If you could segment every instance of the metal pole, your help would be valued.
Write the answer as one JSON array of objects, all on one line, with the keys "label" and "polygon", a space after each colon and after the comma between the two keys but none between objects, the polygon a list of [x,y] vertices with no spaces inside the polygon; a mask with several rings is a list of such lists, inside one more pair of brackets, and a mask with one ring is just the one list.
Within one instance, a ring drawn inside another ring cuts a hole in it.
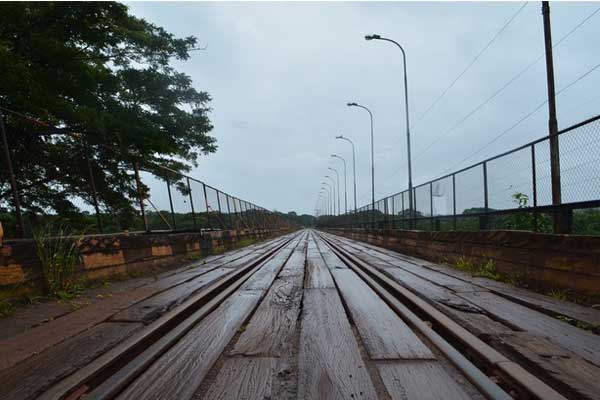
[{"label": "metal pole", "polygon": [[[410,133],[409,110],[408,95],[407,72],[407,68],[406,55],[405,51],[401,45],[395,41],[391,39],[385,38],[378,35],[370,35],[365,37],[366,40],[381,40],[390,42],[394,44],[401,50],[403,57],[404,81],[406,123],[407,152],[408,170],[408,188],[409,192],[412,192],[412,169],[411,156]],[[411,195],[409,198],[409,205],[410,213],[412,214],[414,207],[414,203]]]},{"label": "metal pole", "polygon": [[207,222],[209,229],[212,229],[212,226],[210,216],[210,209],[208,201],[206,189],[206,185],[203,183],[202,183],[205,201],[206,211],[206,216]]},{"label": "metal pole", "polygon": [[347,141],[351,144],[352,148],[353,168],[353,177],[354,205],[354,211],[356,214],[357,210],[357,202],[356,175],[356,168],[355,149],[354,142],[347,138],[342,135],[339,136],[336,136],[336,139],[342,139]]},{"label": "metal pole", "polygon": [[456,191],[455,178],[455,174],[453,174],[452,177],[453,200],[453,230],[457,231],[456,230],[456,224],[457,220],[456,211]]},{"label": "metal pole", "polygon": [[96,215],[99,232],[103,234],[103,229],[102,222],[100,214],[98,199],[96,185],[89,154],[89,149],[87,145],[88,144],[84,144],[84,156],[85,156],[89,174],[90,178],[90,184],[92,191],[92,196]]},{"label": "metal pole", "polygon": [[170,181],[168,177],[169,176],[165,176],[166,183],[167,185],[168,195],[170,206],[172,221],[173,226],[173,230],[176,230],[176,225],[174,209],[173,205],[171,192],[170,187]]},{"label": "metal pole", "polygon": [[145,212],[141,182],[139,171],[139,166],[137,160],[133,163],[138,196],[139,203],[145,231],[149,232],[148,224],[147,219]]},{"label": "metal pole", "polygon": [[538,223],[537,200],[537,188],[536,165],[535,146],[533,143],[531,146],[532,176],[532,188],[534,215],[534,231],[538,232]]},{"label": "metal pole", "polygon": [[347,173],[346,162],[344,158],[338,155],[333,154],[332,157],[338,158],[342,160],[344,167],[344,197],[345,211],[346,215],[348,213],[347,202]]},{"label": "metal pole", "polygon": [[483,162],[482,166],[483,168],[484,191],[484,210],[485,214],[483,222],[483,229],[488,229],[489,227],[489,220],[488,222],[489,216],[488,217],[489,209],[488,190],[487,167],[487,162]]},{"label": "metal pole", "polygon": [[2,139],[7,166],[11,187],[16,216],[20,231],[21,237],[25,237],[25,233],[24,222],[22,217],[20,201],[18,193],[18,187],[16,181],[7,139],[5,128],[4,115],[0,110],[0,132],[2,136]]},{"label": "metal pole", "polygon": [[433,201],[433,188],[432,183],[431,181],[429,185],[430,187],[430,207],[431,225],[431,229],[433,232],[434,228],[434,220]]},{"label": "metal pole", "polygon": [[338,171],[336,169],[329,167],[330,170],[334,171],[336,175],[337,187],[337,195],[338,213],[338,217],[341,213],[340,198],[341,198],[340,194],[339,175]]},{"label": "metal pole", "polygon": [[[555,207],[561,204],[561,184],[560,167],[559,150],[558,129],[556,113],[555,90],[553,62],[550,15],[550,9],[548,1],[542,1],[542,9],[544,28],[545,50],[548,96],[549,118],[549,132],[552,190],[552,203]],[[554,209],[553,216],[554,233],[567,233],[570,229],[562,223],[560,212]]]},{"label": "metal pole", "polygon": [[197,226],[195,212],[194,208],[192,192],[191,188],[190,181],[189,177],[186,177],[188,188],[188,192],[190,203],[192,215],[193,224],[194,230]]},{"label": "metal pole", "polygon": [[331,177],[327,175],[325,177],[330,179],[332,183],[331,186],[332,195],[333,199],[333,214],[335,217],[336,213],[336,210],[335,205],[336,201],[335,192],[335,180]]}]

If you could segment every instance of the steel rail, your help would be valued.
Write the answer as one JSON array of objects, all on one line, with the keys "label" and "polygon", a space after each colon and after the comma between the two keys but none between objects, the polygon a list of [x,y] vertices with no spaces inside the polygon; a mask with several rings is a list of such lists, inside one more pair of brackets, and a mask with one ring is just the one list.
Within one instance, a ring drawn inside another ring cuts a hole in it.
[{"label": "steel rail", "polygon": [[[473,356],[489,370],[496,372],[504,379],[504,383],[510,385],[525,398],[531,398],[539,400],[567,400],[564,396],[516,363],[510,360],[409,290],[363,261],[346,251],[323,232],[318,232],[319,237],[327,243],[338,257],[350,268],[355,272],[404,320],[414,327],[434,344],[487,398],[495,400],[507,400],[513,398],[470,361],[454,346],[447,341],[443,336],[449,336],[462,347],[468,349],[468,353]],[[433,322],[431,327],[423,321]],[[427,318],[420,318],[416,313]]]},{"label": "steel rail", "polygon": [[39,396],[38,400],[77,399],[81,397],[99,399],[112,398],[141,373],[153,362],[171,347],[203,318],[217,307],[280,250],[299,236],[297,232],[280,239],[266,253],[242,266],[229,275],[212,283],[207,287],[139,332],[119,344],[79,370],[55,384]]}]

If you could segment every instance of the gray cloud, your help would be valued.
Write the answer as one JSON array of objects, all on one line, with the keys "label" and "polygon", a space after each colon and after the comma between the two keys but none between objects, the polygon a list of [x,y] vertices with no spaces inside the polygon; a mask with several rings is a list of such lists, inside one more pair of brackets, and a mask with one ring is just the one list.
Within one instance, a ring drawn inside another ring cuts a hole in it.
[{"label": "gray cloud", "polygon": [[[414,182],[418,184],[436,176],[491,140],[546,98],[544,59],[538,62],[512,86],[420,156],[421,151],[544,51],[540,3],[530,3],[471,69],[421,121],[417,118],[523,3],[176,3],[135,2],[127,3],[133,13],[155,23],[180,36],[194,35],[209,49],[193,53],[192,58],[175,66],[192,77],[196,87],[207,91],[214,97],[212,117],[219,146],[218,153],[202,158],[193,175],[225,191],[271,209],[312,213],[319,187],[328,166],[342,167],[339,161],[330,159],[331,152],[343,155],[351,166],[350,145],[333,139],[341,132],[357,142],[357,171],[359,206],[370,200],[370,159],[368,115],[360,109],[349,109],[344,105],[349,99],[369,106],[375,114],[376,198],[406,189],[403,86],[400,51],[387,43],[364,42],[363,34],[378,33],[396,39],[405,46],[408,56],[409,92],[413,132]],[[564,87],[600,61],[596,48],[600,33],[600,12],[555,49],[557,90]],[[559,124],[562,128],[599,113],[600,69],[558,96]],[[547,109],[543,108],[461,167],[546,134]],[[600,5],[600,3],[552,3],[553,37],[556,41]]]}]

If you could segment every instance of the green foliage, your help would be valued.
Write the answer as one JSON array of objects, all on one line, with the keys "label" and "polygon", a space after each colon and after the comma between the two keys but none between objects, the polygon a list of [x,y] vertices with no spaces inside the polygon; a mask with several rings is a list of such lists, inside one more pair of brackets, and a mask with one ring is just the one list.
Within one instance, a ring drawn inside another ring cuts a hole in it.
[{"label": "green foliage", "polygon": [[[93,205],[85,153],[89,153],[101,205],[121,229],[130,229],[137,215],[135,208],[135,182],[131,174],[131,160],[143,158],[146,169],[156,172],[156,165],[161,164],[177,171],[188,171],[202,153],[207,154],[216,151],[215,139],[207,134],[213,129],[208,117],[210,97],[207,93],[194,89],[190,78],[174,69],[170,64],[171,59],[186,60],[196,44],[195,37],[177,38],[162,28],[129,14],[126,6],[116,2],[3,2],[0,6],[0,106],[19,112],[24,118],[8,113],[6,117],[6,128],[25,216],[31,226],[43,225],[45,215],[60,213],[62,222],[71,226],[82,225],[87,216],[79,212],[80,205]],[[9,187],[5,168],[0,168],[0,214],[6,211]],[[42,120],[48,125],[33,123],[25,118]]]},{"label": "green foliage", "polygon": [[63,299],[70,299],[82,291],[82,285],[74,281],[73,277],[78,259],[78,245],[82,236],[76,237],[71,237],[66,229],[62,228],[54,231],[51,225],[34,232],[34,239],[36,243],[36,253],[41,265],[44,282],[49,293],[53,296]]},{"label": "green foliage", "polygon": [[495,264],[493,260],[489,260],[482,265],[477,265],[464,257],[461,257],[455,262],[454,267],[471,275],[475,277],[482,277],[495,280],[503,280],[503,276],[496,269]]},{"label": "green foliage", "polygon": [[15,308],[14,304],[10,301],[5,299],[6,300],[0,300],[0,318],[4,318],[9,316],[13,314]]}]

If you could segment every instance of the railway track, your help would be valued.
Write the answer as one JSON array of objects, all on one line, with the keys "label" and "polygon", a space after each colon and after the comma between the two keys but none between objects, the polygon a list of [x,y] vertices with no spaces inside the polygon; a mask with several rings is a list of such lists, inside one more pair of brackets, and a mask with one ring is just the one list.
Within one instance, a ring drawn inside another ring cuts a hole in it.
[{"label": "railway track", "polygon": [[[398,258],[394,254],[322,232],[306,230],[212,260],[173,286],[115,313],[108,320],[118,326],[135,326],[133,333],[95,355],[75,370],[67,368],[49,378],[44,369],[34,371],[29,381],[22,364],[0,372],[0,378],[8,382],[0,391],[0,399],[292,399],[495,399],[555,399],[598,398],[572,390],[574,383],[555,381],[508,356],[447,314],[419,291],[420,286],[388,272],[401,270],[392,263]],[[49,350],[57,353],[69,349],[83,353],[94,350],[62,344]],[[176,304],[167,308],[158,305],[175,298]],[[68,340],[78,343],[77,336]]]}]

